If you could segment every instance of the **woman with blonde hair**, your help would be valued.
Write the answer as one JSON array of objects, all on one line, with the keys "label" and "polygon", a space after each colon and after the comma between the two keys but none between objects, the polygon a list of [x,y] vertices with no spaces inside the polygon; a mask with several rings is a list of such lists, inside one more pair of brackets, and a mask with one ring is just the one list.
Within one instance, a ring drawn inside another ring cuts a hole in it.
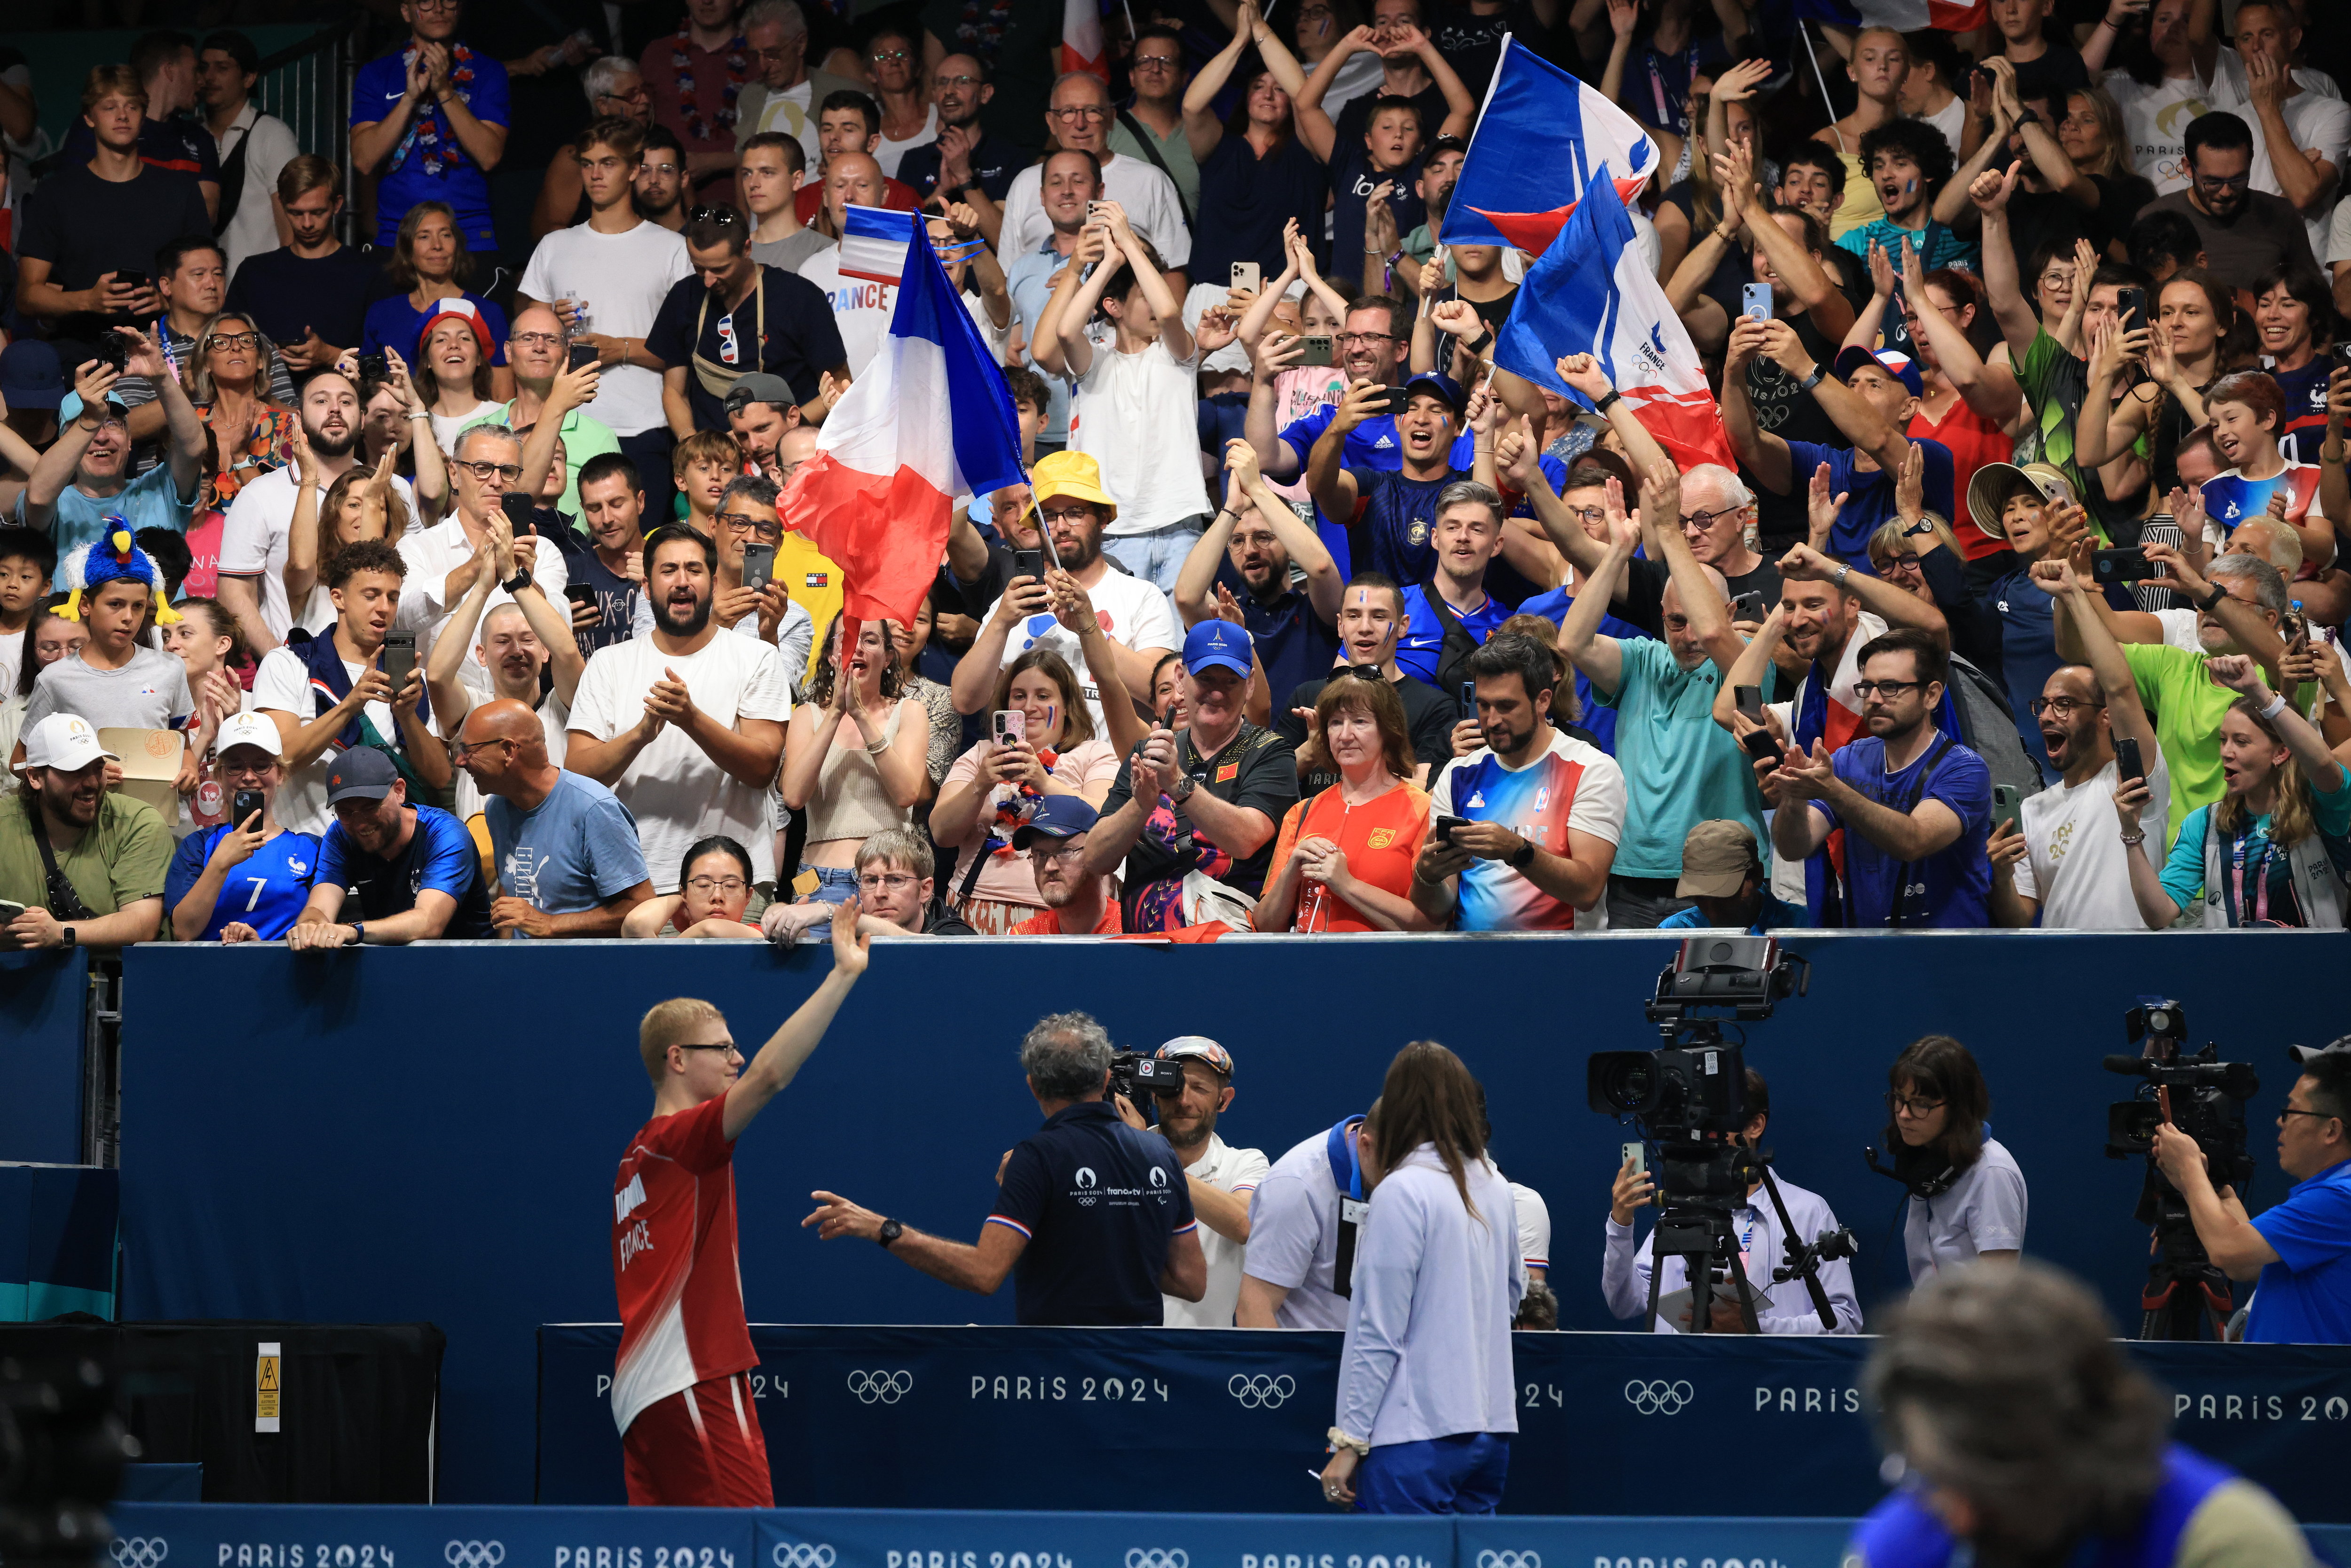
[{"label": "woman with blonde hair", "polygon": [[268,378],[273,345],[252,319],[236,311],[217,312],[198,329],[190,359],[190,399],[207,431],[206,481],[197,507],[225,509],[245,484],[291,460],[293,434],[298,422],[294,412],[272,401]]},{"label": "woman with blonde hair", "polygon": [[1332,680],[1318,696],[1305,754],[1311,770],[1338,773],[1338,783],[1291,807],[1283,818],[1252,924],[1256,931],[1354,932],[1431,929],[1409,896],[1414,867],[1430,823],[1429,796],[1412,782],[1417,768],[1401,700],[1387,680],[1365,681],[1346,671]]},{"label": "woman with blonde hair", "polygon": [[826,903],[842,903],[856,895],[855,855],[865,838],[888,827],[908,827],[927,784],[928,715],[920,703],[904,695],[904,674],[886,622],[862,622],[853,651],[841,648],[846,615],[840,615],[826,631],[821,658],[802,703],[793,708],[778,785],[785,806],[807,812],[808,825],[800,871],[818,879],[812,897]]}]

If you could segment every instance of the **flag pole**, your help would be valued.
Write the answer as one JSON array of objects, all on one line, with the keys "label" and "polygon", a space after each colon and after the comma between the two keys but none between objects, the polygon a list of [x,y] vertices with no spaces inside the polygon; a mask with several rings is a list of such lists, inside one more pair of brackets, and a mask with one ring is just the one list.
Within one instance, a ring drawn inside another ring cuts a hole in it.
[{"label": "flag pole", "polygon": [[[1834,104],[1830,96],[1813,40],[1811,28],[1799,20],[1799,32],[1803,40],[1821,91],[1823,110],[1831,114],[1832,126],[1837,117],[1834,113]],[[1842,153],[1844,150],[1841,135],[1838,141],[1839,150]]]}]

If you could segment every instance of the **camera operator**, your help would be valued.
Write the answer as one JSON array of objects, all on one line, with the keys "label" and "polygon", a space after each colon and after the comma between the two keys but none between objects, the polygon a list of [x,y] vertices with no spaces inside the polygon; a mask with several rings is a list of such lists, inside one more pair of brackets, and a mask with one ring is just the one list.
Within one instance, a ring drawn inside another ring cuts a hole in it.
[{"label": "camera operator", "polygon": [[1125,1124],[1107,1096],[1113,1050],[1101,1025],[1085,1013],[1050,1015],[1031,1030],[1021,1045],[1020,1060],[1045,1124],[1006,1154],[997,1172],[1001,1194],[976,1244],[958,1243],[913,1228],[824,1190],[814,1194],[820,1206],[802,1221],[826,1240],[847,1237],[873,1240],[919,1270],[976,1294],[993,1294],[1008,1274],[1016,1274],[1017,1321],[1023,1325],[1156,1326],[1164,1321],[1163,1292],[1196,1303],[1205,1295],[1207,1271],[1182,1166],[1169,1144]]},{"label": "camera operator", "polygon": [[[1202,1229],[1199,1239],[1207,1269],[1206,1294],[1196,1301],[1172,1295],[1165,1297],[1166,1326],[1224,1328],[1233,1326],[1245,1249],[1250,1237],[1249,1197],[1270,1168],[1261,1150],[1230,1148],[1215,1133],[1217,1120],[1234,1100],[1232,1058],[1222,1045],[1202,1036],[1183,1036],[1165,1043],[1155,1055],[1182,1063],[1185,1085],[1179,1094],[1157,1093],[1158,1132],[1184,1164],[1188,1190]],[[1131,1126],[1148,1131],[1132,1105],[1121,1098],[1120,1110]]]},{"label": "camera operator", "polygon": [[1961,1043],[1947,1036],[1928,1035],[1905,1049],[1889,1071],[1887,1142],[1894,1154],[1890,1171],[1878,1166],[1871,1150],[1872,1167],[1902,1182],[1911,1192],[1904,1229],[1906,1253],[1913,1285],[1979,1260],[2012,1263],[2020,1254],[2026,1227],[2027,1188],[2021,1170],[2006,1148],[1985,1134],[1990,1092],[1975,1059]]},{"label": "camera operator", "polygon": [[2304,1568],[2313,1559],[2297,1524],[2266,1490],[2167,1437],[2167,1397],[2118,1348],[2113,1326],[2089,1291],[2056,1270],[2029,1263],[2014,1270],[1972,1270],[1926,1283],[1902,1306],[1869,1361],[1864,1399],[1877,1412],[1881,1440],[1909,1477],[1859,1524],[1842,1561],[1855,1568],[1943,1568],[1949,1563],[2105,1563],[2156,1568],[2228,1564]]},{"label": "camera operator", "polygon": [[[1802,1278],[1771,1283],[1771,1272],[1784,1258],[1786,1235],[1769,1199],[1758,1203],[1762,1183],[1759,1173],[1740,1207],[1731,1212],[1747,1280],[1758,1294],[1755,1319],[1766,1334],[1858,1333],[1862,1323],[1848,1260],[1834,1258],[1820,1264],[1819,1279],[1831,1301],[1836,1327],[1824,1327]],[[1628,1160],[1614,1177],[1601,1282],[1609,1311],[1619,1319],[1634,1319],[1646,1312],[1653,1256],[1647,1244],[1635,1245],[1633,1228],[1635,1211],[1655,1202],[1656,1179]],[[1840,1225],[1823,1197],[1774,1176],[1800,1245]],[[1744,1071],[1743,1103],[1751,1114],[1737,1141],[1750,1150],[1760,1150],[1769,1118],[1769,1085],[1751,1066]],[[1745,1322],[1734,1291],[1713,1296],[1709,1333],[1743,1333]],[[1677,1256],[1666,1258],[1659,1295],[1687,1287],[1684,1260]],[[1691,1313],[1679,1313],[1680,1329],[1661,1310],[1656,1332],[1684,1333]]]},{"label": "camera operator", "polygon": [[2213,1188],[2205,1154],[2194,1137],[2168,1123],[2156,1129],[2156,1156],[2163,1173],[2186,1199],[2198,1238],[2212,1263],[2233,1280],[2259,1279],[2243,1337],[2247,1343],[2351,1343],[2351,1036],[2321,1049],[2288,1048],[2302,1071],[2278,1118],[2279,1166],[2296,1183],[2282,1201],[2252,1218],[2231,1187]]},{"label": "camera operator", "polygon": [[1350,1115],[1288,1150],[1260,1179],[1249,1204],[1250,1234],[1235,1314],[1239,1328],[1345,1329],[1352,1285],[1337,1277],[1343,1239],[1351,1275],[1359,1217],[1378,1169],[1370,1115]]}]

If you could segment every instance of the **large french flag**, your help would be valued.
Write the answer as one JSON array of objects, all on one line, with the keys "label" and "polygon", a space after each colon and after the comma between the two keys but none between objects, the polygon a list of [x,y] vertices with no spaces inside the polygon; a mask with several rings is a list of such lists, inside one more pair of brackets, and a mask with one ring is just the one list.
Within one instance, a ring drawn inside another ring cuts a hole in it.
[{"label": "large french flag", "polygon": [[839,264],[843,274],[898,285],[892,323],[877,354],[825,419],[815,455],[794,474],[782,498],[785,521],[844,569],[844,614],[857,621],[893,619],[909,624],[936,574],[956,497],[986,493],[1022,479],[1017,422],[1010,392],[935,255],[919,214],[852,205],[846,212]]},{"label": "large french flag", "polygon": [[1592,173],[1581,199],[1545,252],[1527,271],[1495,346],[1495,363],[1587,408],[1590,402],[1563,382],[1555,370],[1556,359],[1576,353],[1593,353],[1622,396],[1682,469],[1704,463],[1737,466],[1696,350],[1635,245],[1635,231],[1609,168],[1604,163]]},{"label": "large french flag", "polygon": [[1798,0],[1799,16],[1838,26],[1889,28],[1902,32],[1930,28],[1952,32],[1968,32],[1984,26],[1989,18],[1987,0]]},{"label": "large french flag", "polygon": [[1440,238],[1447,244],[1509,245],[1538,256],[1544,254],[1575,207],[1573,200],[1559,205],[1557,197],[1582,192],[1603,166],[1614,171],[1619,197],[1629,202],[1656,171],[1660,156],[1655,142],[1634,120],[1595,89],[1528,50],[1514,36],[1508,36],[1445,217]]}]

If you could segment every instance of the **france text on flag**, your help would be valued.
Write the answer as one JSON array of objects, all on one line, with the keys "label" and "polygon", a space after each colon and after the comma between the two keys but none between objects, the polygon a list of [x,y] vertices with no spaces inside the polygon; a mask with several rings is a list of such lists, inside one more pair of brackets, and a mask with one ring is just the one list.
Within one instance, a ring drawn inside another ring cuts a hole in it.
[{"label": "france text on flag", "polygon": [[1510,245],[1538,256],[1544,252],[1575,207],[1573,199],[1604,166],[1614,172],[1620,198],[1630,200],[1657,169],[1660,155],[1654,142],[1636,122],[1598,91],[1523,47],[1514,36],[1508,37],[1444,221],[1440,238],[1447,244]]},{"label": "france text on flag", "polygon": [[[849,206],[844,230],[858,238],[861,275],[900,286],[891,324],[879,351],[829,414],[820,433],[817,454],[795,473],[783,497],[784,520],[842,568],[847,588],[843,613],[857,622],[891,619],[909,623],[932,582],[948,534],[951,507],[958,496],[987,493],[1022,478],[1017,422],[1008,389],[932,247],[919,214]],[[892,256],[901,270],[885,277],[880,269]],[[852,256],[844,239],[843,271]]]},{"label": "france text on flag", "polygon": [[1929,28],[1950,32],[1968,32],[1984,26],[1988,20],[1988,0],[1798,0],[1799,16],[1835,26],[1850,27],[1883,27],[1903,32]]},{"label": "france text on flag", "polygon": [[1495,363],[1587,408],[1590,402],[1559,378],[1555,360],[1573,353],[1593,353],[1627,403],[1682,469],[1705,462],[1737,466],[1693,343],[1635,243],[1635,229],[1607,168],[1595,169],[1572,215],[1525,277],[1495,346]]}]

